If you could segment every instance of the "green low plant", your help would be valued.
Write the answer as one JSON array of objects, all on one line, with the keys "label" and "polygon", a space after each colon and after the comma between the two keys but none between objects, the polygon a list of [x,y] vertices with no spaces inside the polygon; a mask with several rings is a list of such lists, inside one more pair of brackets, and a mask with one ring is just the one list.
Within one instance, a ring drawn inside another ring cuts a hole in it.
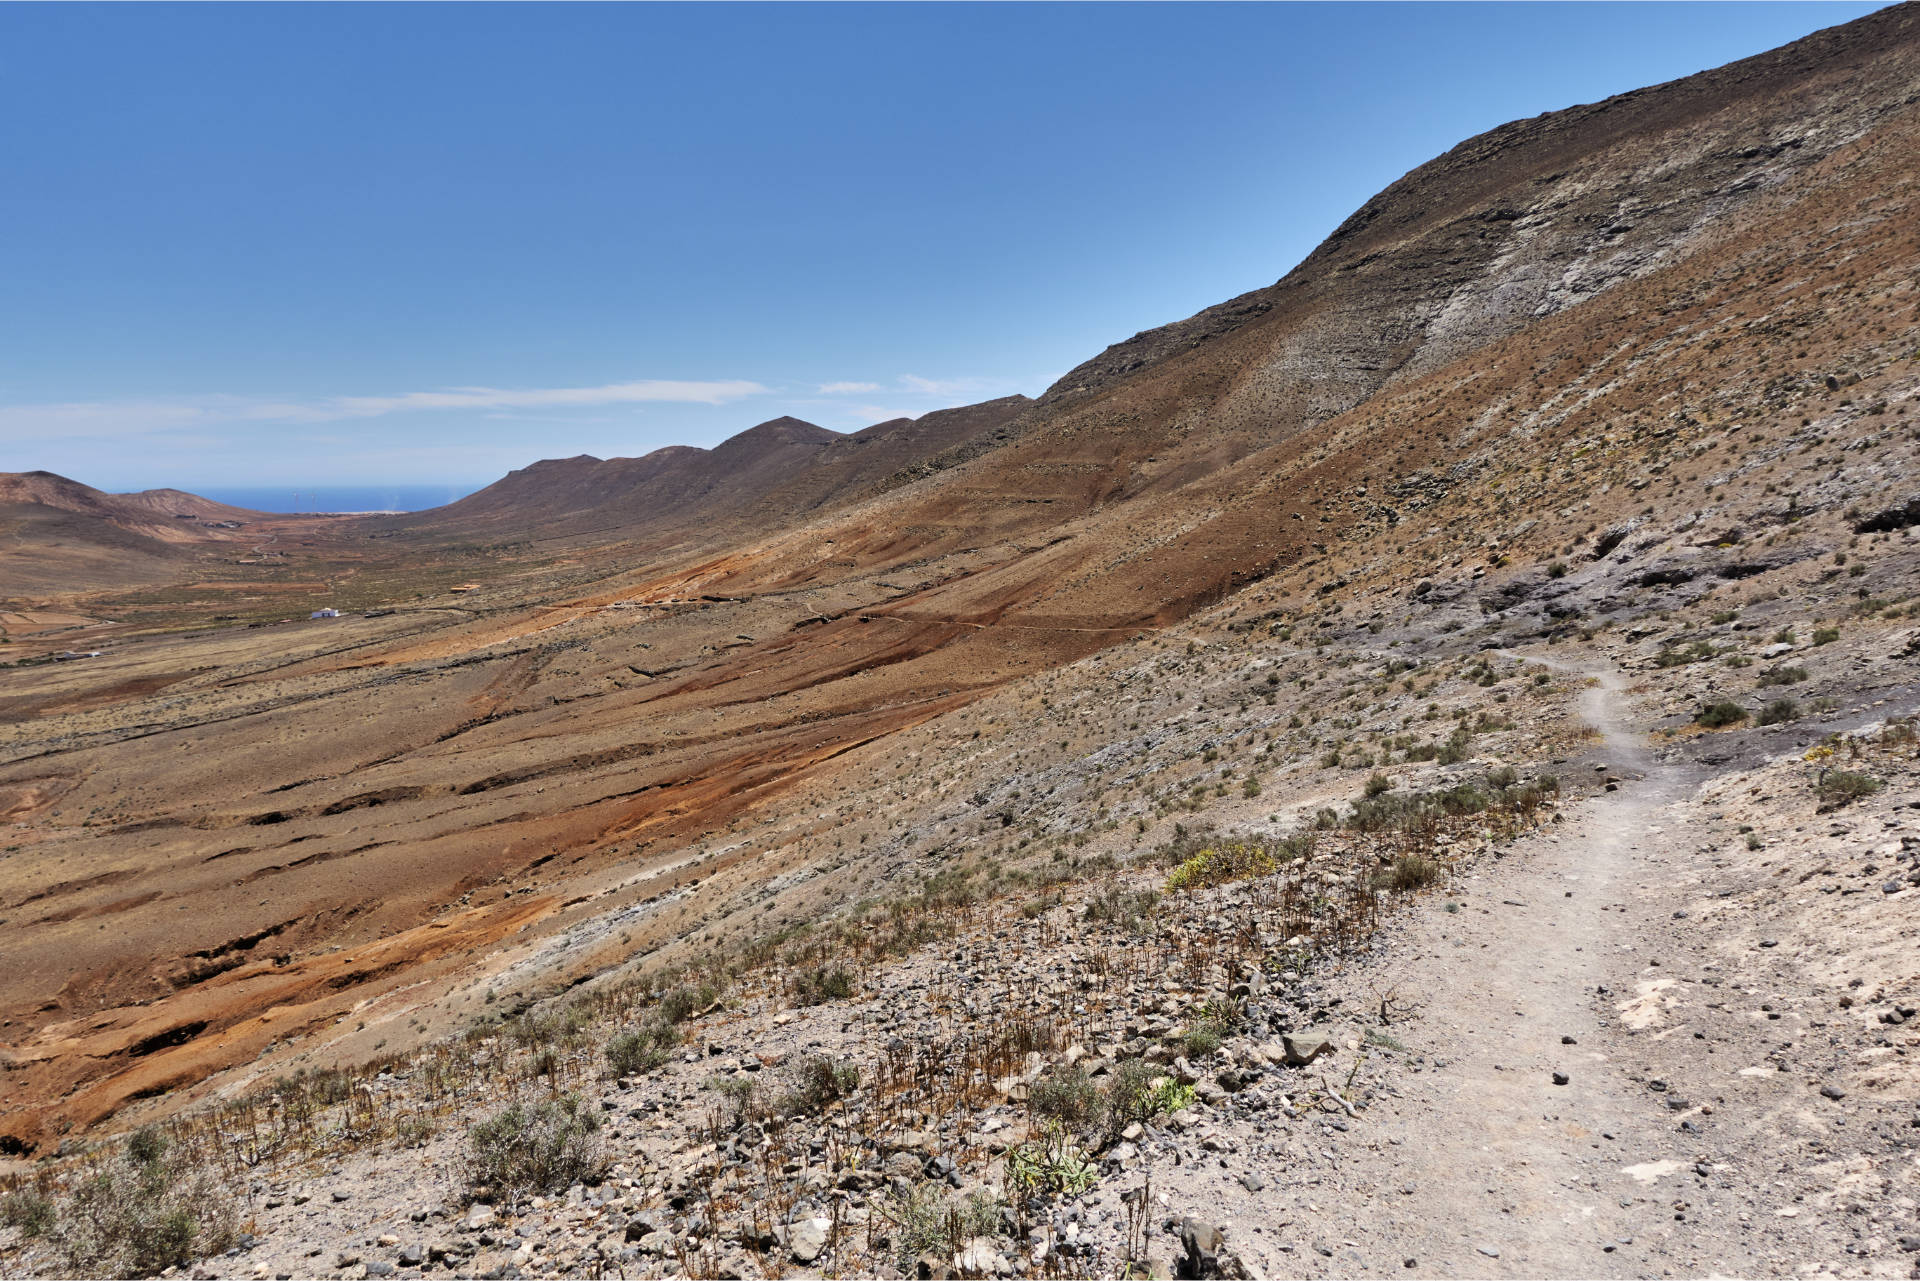
[{"label": "green low plant", "polygon": [[1741,723],[1749,718],[1749,712],[1740,704],[1725,700],[1721,700],[1703,706],[1694,718],[1696,723],[1707,728],[1721,728]]},{"label": "green low plant", "polygon": [[1182,1040],[1183,1050],[1188,1058],[1202,1058],[1213,1053],[1219,1049],[1223,1039],[1219,1028],[1209,1023],[1202,1023],[1189,1028]]},{"label": "green low plant", "polygon": [[1168,893],[1192,893],[1217,885],[1268,875],[1277,870],[1281,861],[1268,843],[1250,840],[1221,841],[1199,851],[1176,866],[1170,874],[1165,887]]},{"label": "green low plant", "polygon": [[1711,659],[1717,652],[1709,642],[1702,640],[1681,647],[1669,646],[1663,647],[1655,657],[1655,666],[1662,669],[1691,664]]},{"label": "green low plant", "polygon": [[1823,810],[1829,811],[1840,808],[1853,801],[1879,792],[1886,785],[1880,780],[1859,772],[1844,770],[1823,771],[1816,784],[1816,792]]},{"label": "green low plant", "polygon": [[1106,1106],[1109,1124],[1116,1131],[1131,1123],[1146,1121],[1155,1115],[1153,1093],[1156,1082],[1163,1076],[1159,1070],[1141,1058],[1119,1060],[1109,1074],[1105,1086]]},{"label": "green low plant", "polygon": [[759,1096],[758,1081],[752,1076],[719,1077],[708,1078],[704,1087],[719,1095],[726,1106],[729,1121],[735,1128],[755,1118],[759,1112]]},{"label": "green low plant", "polygon": [[1198,1095],[1193,1085],[1184,1084],[1170,1077],[1161,1077],[1149,1090],[1145,1105],[1149,1116],[1168,1115],[1190,1108]]},{"label": "green low plant", "polygon": [[1005,1157],[1006,1182],[1008,1187],[1025,1196],[1076,1196],[1090,1189],[1098,1180],[1097,1169],[1089,1156],[1078,1147],[1063,1127],[1057,1121],[1047,1123],[1041,1135],[1008,1150]]}]

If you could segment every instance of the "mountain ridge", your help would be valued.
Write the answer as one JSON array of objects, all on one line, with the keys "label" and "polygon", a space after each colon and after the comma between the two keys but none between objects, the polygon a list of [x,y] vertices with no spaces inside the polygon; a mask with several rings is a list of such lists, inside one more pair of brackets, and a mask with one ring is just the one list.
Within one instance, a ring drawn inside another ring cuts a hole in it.
[{"label": "mountain ridge", "polygon": [[1017,395],[977,405],[934,411],[914,419],[890,420],[844,434],[789,416],[777,417],[741,431],[709,448],[672,444],[632,458],[544,460],[515,471],[494,484],[445,507],[384,523],[382,528],[408,531],[516,527],[537,537],[561,537],[588,532],[613,532],[639,539],[668,537],[693,524],[750,520],[758,526],[811,511],[885,483],[895,473],[949,447],[1000,427],[1030,401]]}]

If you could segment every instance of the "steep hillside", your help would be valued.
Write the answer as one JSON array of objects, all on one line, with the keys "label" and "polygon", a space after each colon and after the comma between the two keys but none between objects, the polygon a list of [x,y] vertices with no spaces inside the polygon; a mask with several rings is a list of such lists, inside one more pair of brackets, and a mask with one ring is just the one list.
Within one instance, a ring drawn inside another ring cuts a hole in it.
[{"label": "steep hillside", "polygon": [[[1036,612],[1108,625],[1168,615],[1284,562],[1313,555],[1322,538],[1289,524],[1292,515],[1249,502],[1256,488],[1321,525],[1351,518],[1322,511],[1313,491],[1354,481],[1307,456],[1336,436],[1370,462],[1374,485],[1480,454],[1515,390],[1462,384],[1474,355],[1530,331],[1556,335],[1521,379],[1565,379],[1605,355],[1591,311],[1616,291],[1664,316],[1741,283],[1723,278],[1728,260],[1768,264],[1784,251],[1816,273],[1777,296],[1808,309],[1843,282],[1818,278],[1829,256],[1795,251],[1809,219],[1893,271],[1904,248],[1891,218],[1855,227],[1835,212],[1847,200],[1879,197],[1885,177],[1906,172],[1920,13],[1896,8],[1727,69],[1494,130],[1410,174],[1367,205],[1280,283],[1167,328],[1134,337],[1066,375],[1020,420],[1018,441],[845,521],[831,533],[837,555],[859,557],[865,539],[883,539],[884,557],[904,555],[903,527],[924,556],[990,538],[1055,536],[1075,517],[1091,520],[1038,580],[1025,562],[1005,575],[1048,584],[1042,594],[1002,579],[972,584],[1005,609],[1008,593]],[[1335,421],[1380,393],[1425,381],[1419,413]],[[820,562],[817,545],[797,538],[791,565],[756,567],[769,583],[806,581]],[[1550,431],[1573,434],[1605,419],[1593,395],[1551,414]],[[1616,344],[1645,343],[1686,329],[1643,317],[1613,335]],[[1136,563],[1145,554],[1184,566],[1173,578]],[[1604,376],[1592,385],[1617,407],[1628,399]],[[1578,307],[1584,320],[1556,327],[1556,319]]]},{"label": "steep hillside", "polygon": [[[1184,1215],[1228,1204],[1256,1223],[1258,1187],[1199,1175],[1230,1155],[1260,1182],[1327,1152],[1371,1101],[1351,1091],[1383,1062],[1462,1063],[1510,1162],[1488,1164],[1470,1125],[1443,1131],[1501,1194],[1466,1222],[1572,1225],[1583,1251],[1534,1257],[1607,1274],[1690,1266],[1672,1204],[1703,1205],[1738,1271],[1840,1249],[1863,1215],[1775,1215],[1775,1182],[1814,1199],[1842,1174],[1882,1218],[1898,1211],[1891,1113],[1914,1087],[1893,1053],[1915,965],[1887,945],[1906,894],[1882,830],[1826,817],[1906,776],[1920,647],[1913,639],[1920,329],[1920,11],[1895,8],[1717,72],[1493,130],[1394,183],[1277,285],[1112,347],[1045,393],[841,437],[785,420],[706,451],[538,464],[415,527],[618,529],[638,547],[314,630],[167,637],[87,667],[14,674],[24,718],[0,727],[0,806],[12,823],[0,931],[0,1131],[18,1154],[256,1088],[275,1098],[195,1133],[281,1133],[301,1094],[282,1073],[373,1059],[361,1132],[387,1144],[525,1091],[593,1090],[620,1131],[621,1180],[520,1218],[571,1270],[873,1266],[895,1177],[985,1185],[1024,1091],[1077,1045],[1105,1080],[1140,1056],[1211,1086],[1177,1124],[1145,1117],[1079,1219],[1047,1218],[1040,1264],[1108,1275],[1134,1254],[1117,1185],[1146,1172]],[[1507,869],[1474,890],[1473,911],[1633,910],[1527,935],[1566,992],[1535,993],[1523,961],[1435,968],[1463,932],[1435,907],[1408,966],[1462,1032],[1387,1030],[1395,977],[1359,969],[1334,1011],[1328,967],[1367,964],[1380,925],[1517,842],[1566,886]],[[1869,1101],[1871,1124],[1816,1128],[1834,1171],[1757,1155],[1816,1103],[1739,1075],[1791,1009],[1799,1051]],[[757,1069],[795,1070],[823,1045],[885,1088],[814,1105],[865,1129],[792,1126],[724,1104]],[[1537,997],[1608,1085],[1545,1139],[1558,1099],[1498,1077],[1514,1040],[1539,1090],[1552,1090],[1546,1031],[1458,1041]],[[672,967],[740,983],[732,1006],[690,987],[655,1065],[610,1086],[581,1027],[634,1030]],[[1680,978],[1717,988],[1723,970],[1779,1008],[1731,1013],[1730,993],[1696,992],[1700,1037],[1648,1037],[1589,989],[1649,983],[1638,1019]],[[1864,961],[1816,958],[1823,920],[1767,864],[1791,854],[1794,885],[1826,875],[1880,948],[1842,1006],[1827,989]],[[1346,1094],[1263,1039],[1339,1018]],[[301,1258],[355,1232],[321,1201],[269,1221]],[[1735,1126],[1649,1100],[1647,1063],[1693,1074]],[[1244,884],[1208,888],[1200,822],[1255,848]],[[1455,1271],[1486,1270],[1439,1202],[1406,1192]],[[1268,1269],[1366,1270],[1279,1235],[1248,1253]],[[1635,1175],[1581,1164],[1616,1111],[1633,1119]],[[1232,1079],[1263,1082],[1243,1108],[1192,1025],[1216,1017],[1233,1037]],[[1396,1175],[1378,1154],[1343,1186],[1357,1208]],[[464,1195],[448,1134],[430,1156],[442,1199]],[[1778,831],[1741,831],[1740,793],[1777,805]],[[826,1217],[834,1240],[804,1259],[793,1232]],[[1674,832],[1636,852],[1606,838],[1623,826]],[[1148,972],[1123,937],[1146,915]],[[1352,1241],[1395,1218],[1353,1210]],[[1647,1181],[1701,1179],[1691,1201]],[[1617,1251],[1657,1230],[1661,1256]],[[1158,924],[1134,893],[1172,896]],[[562,1008],[583,983],[605,1004]],[[1437,1157],[1417,1186],[1453,1179]]]}]

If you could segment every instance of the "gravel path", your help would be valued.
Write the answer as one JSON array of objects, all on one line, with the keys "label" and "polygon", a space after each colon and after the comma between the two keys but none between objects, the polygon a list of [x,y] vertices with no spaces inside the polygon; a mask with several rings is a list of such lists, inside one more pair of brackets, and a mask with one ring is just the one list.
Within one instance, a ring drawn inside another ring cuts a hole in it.
[{"label": "gravel path", "polygon": [[1686,1137],[1656,1093],[1629,1077],[1647,1008],[1633,1000],[1643,941],[1656,918],[1672,912],[1654,881],[1656,861],[1674,858],[1689,842],[1678,807],[1691,790],[1679,769],[1660,763],[1631,728],[1623,679],[1607,671],[1583,694],[1582,715],[1602,734],[1608,765],[1621,782],[1551,833],[1527,840],[1462,879],[1456,892],[1417,911],[1377,965],[1356,978],[1352,1004],[1375,1006],[1389,990],[1418,1008],[1406,1027],[1390,1029],[1410,1050],[1395,1095],[1375,1104],[1338,1156],[1336,1175],[1296,1197],[1320,1236],[1304,1251],[1263,1234],[1235,1236],[1251,1269],[1260,1274],[1386,1272],[1454,1276],[1633,1276],[1716,1267],[1743,1274],[1768,1270],[1746,1252],[1733,1225],[1704,1225],[1672,1207],[1676,1173],[1693,1165]]},{"label": "gravel path", "polygon": [[1895,973],[1847,978],[1820,959],[1854,930],[1861,950],[1900,906],[1874,883],[1856,899],[1794,890],[1782,872],[1860,857],[1859,828],[1904,826],[1890,814],[1770,831],[1763,846],[1738,835],[1697,791],[1706,775],[1660,759],[1637,734],[1625,679],[1600,671],[1582,697],[1582,717],[1602,735],[1603,759],[1619,786],[1476,869],[1410,915],[1374,963],[1343,976],[1348,1008],[1377,1009],[1383,994],[1414,1008],[1387,1030],[1404,1051],[1370,1048],[1368,1058],[1394,1064],[1364,1118],[1292,1145],[1299,1173],[1256,1198],[1221,1180],[1218,1216],[1253,1274],[1461,1276],[1916,1275],[1913,1076],[1875,1018],[1899,989]]}]

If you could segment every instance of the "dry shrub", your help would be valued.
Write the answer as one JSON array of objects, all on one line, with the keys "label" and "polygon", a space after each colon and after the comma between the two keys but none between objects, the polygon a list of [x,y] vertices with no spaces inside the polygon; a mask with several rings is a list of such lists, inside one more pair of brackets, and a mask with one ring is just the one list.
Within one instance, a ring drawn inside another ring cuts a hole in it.
[{"label": "dry shrub", "polygon": [[512,1199],[523,1193],[560,1191],[574,1183],[598,1178],[606,1166],[605,1152],[598,1135],[601,1119],[576,1095],[570,1094],[529,1106],[516,1103],[490,1119],[476,1123],[469,1130],[468,1176],[471,1183]]},{"label": "dry shrub", "polygon": [[235,1197],[209,1170],[194,1167],[158,1130],[148,1127],[136,1133],[123,1153],[88,1175],[75,1187],[57,1213],[57,1234],[68,1262],[77,1274],[106,1277],[153,1275],[223,1251],[238,1235]]},{"label": "dry shrub", "polygon": [[669,1023],[659,1018],[642,1023],[638,1028],[616,1035],[607,1044],[605,1050],[611,1070],[618,1076],[630,1076],[662,1066],[667,1062],[680,1042],[679,1032]]}]

